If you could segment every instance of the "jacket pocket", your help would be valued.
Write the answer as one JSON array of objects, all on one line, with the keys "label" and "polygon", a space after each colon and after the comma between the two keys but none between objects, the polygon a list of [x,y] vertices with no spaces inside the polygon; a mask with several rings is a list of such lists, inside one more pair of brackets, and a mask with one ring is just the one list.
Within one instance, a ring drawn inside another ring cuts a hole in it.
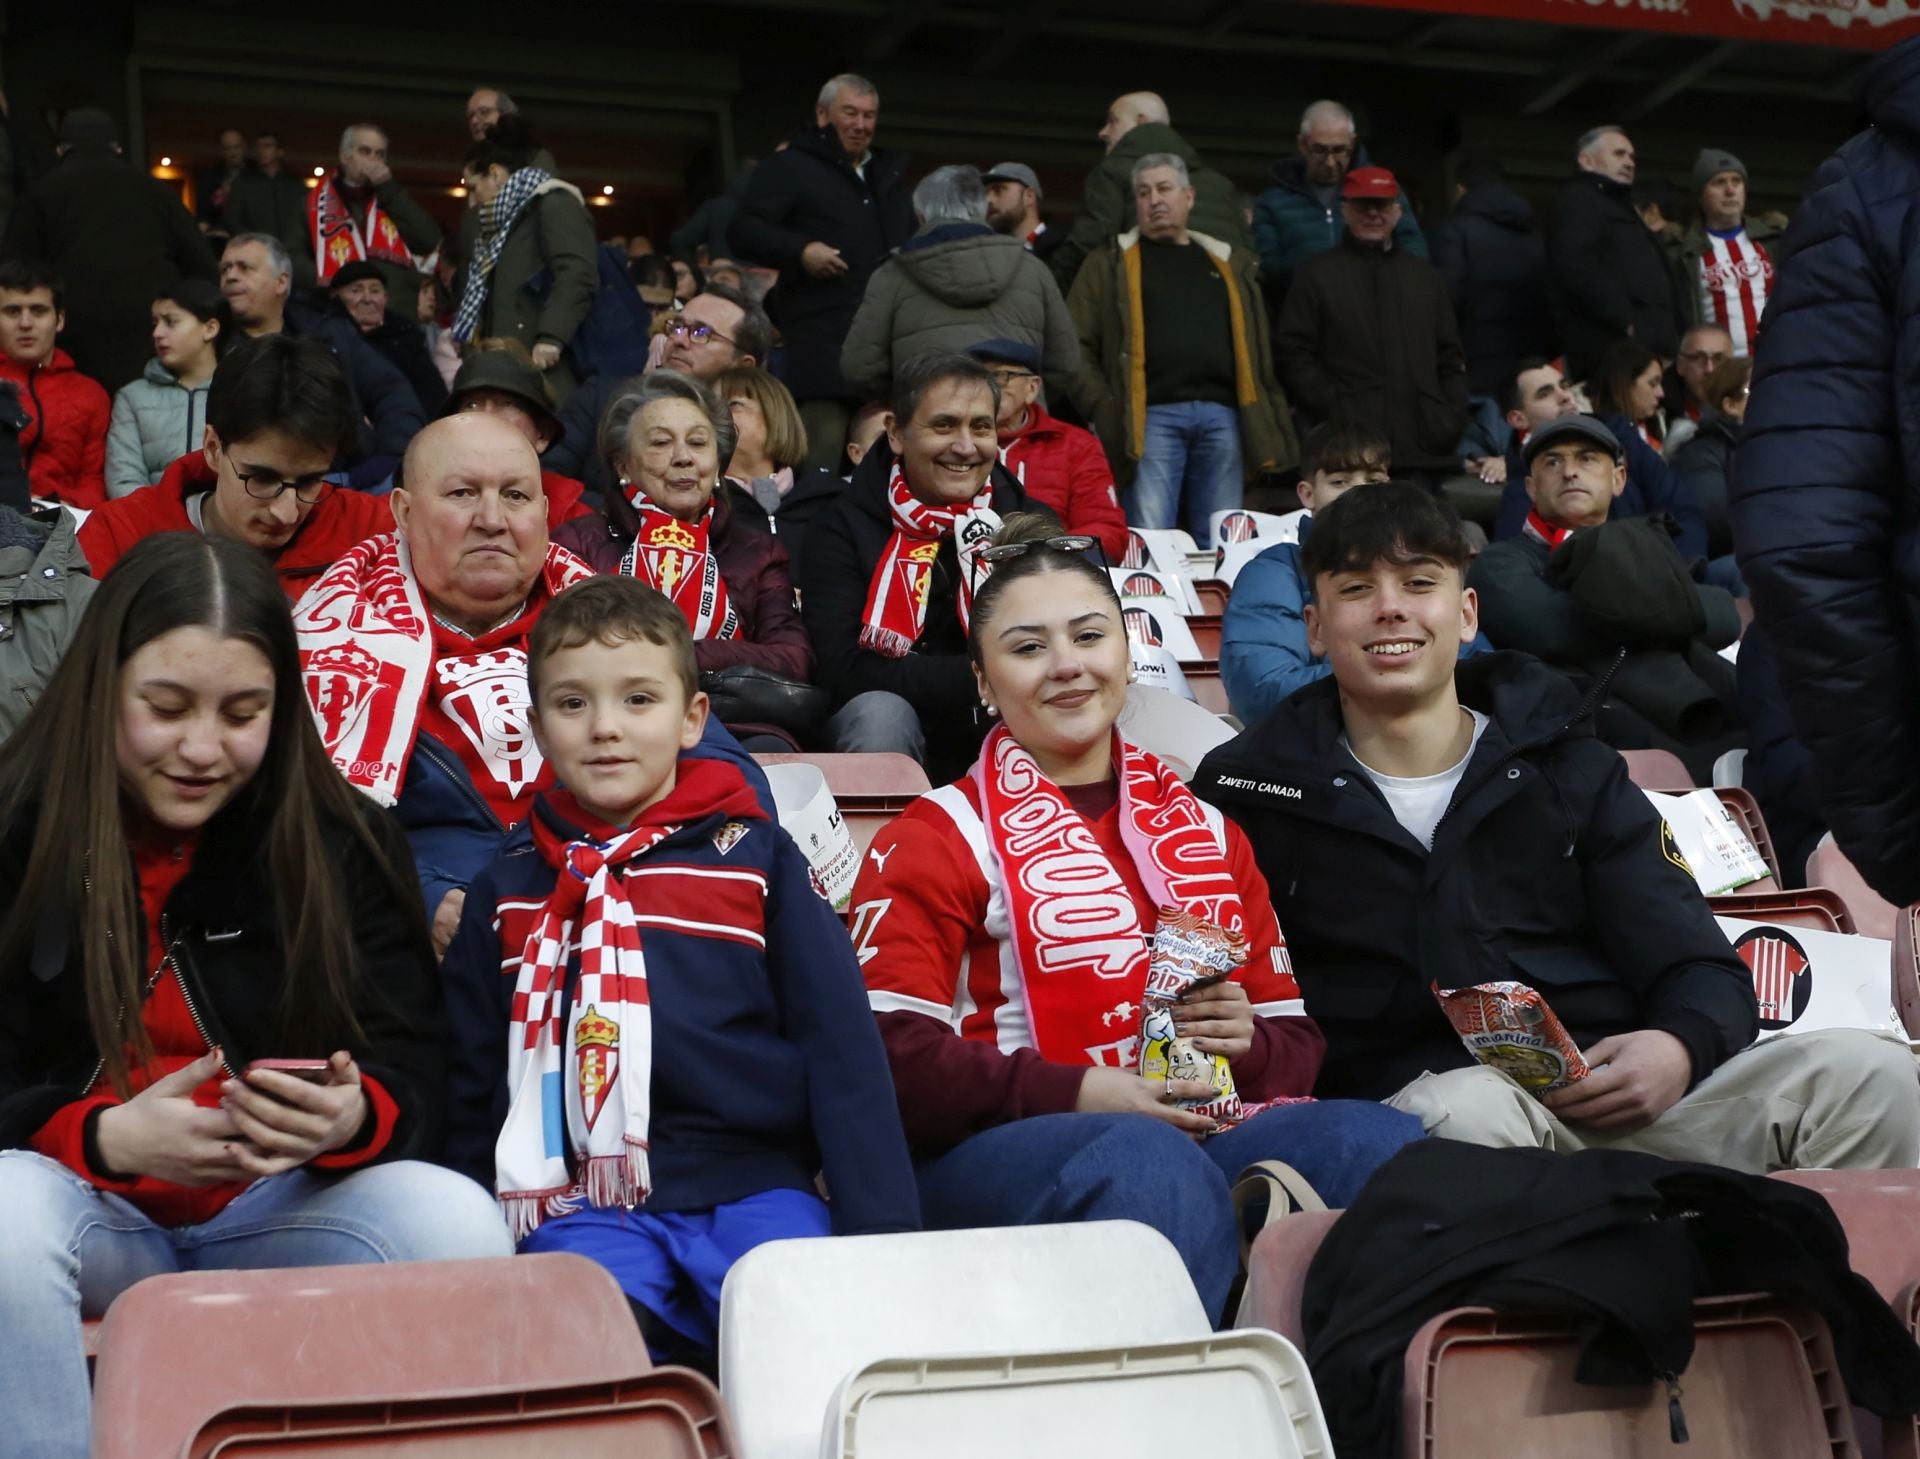
[{"label": "jacket pocket", "polygon": [[1576,945],[1509,949],[1509,957],[1521,980],[1539,991],[1561,1021],[1583,1046],[1598,1037],[1636,1027],[1642,1018],[1638,1000],[1596,949]]}]

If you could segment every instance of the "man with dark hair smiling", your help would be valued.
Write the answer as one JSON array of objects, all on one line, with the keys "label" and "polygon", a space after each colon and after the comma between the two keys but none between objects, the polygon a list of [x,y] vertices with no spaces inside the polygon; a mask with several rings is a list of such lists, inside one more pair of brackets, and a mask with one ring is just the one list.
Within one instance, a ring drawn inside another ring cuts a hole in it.
[{"label": "man with dark hair smiling", "polygon": [[[1663,847],[1662,822],[1617,755],[1593,737],[1586,700],[1563,678],[1523,654],[1499,652],[1455,662],[1479,619],[1475,593],[1463,584],[1470,551],[1452,510],[1419,488],[1388,483],[1355,487],[1319,513],[1302,557],[1315,596],[1304,612],[1314,652],[1325,655],[1333,674],[1294,695],[1257,727],[1206,757],[1191,787],[1242,825],[1270,887],[1306,1004],[1329,1043],[1316,1094],[1380,1099],[1419,1115],[1430,1135],[1498,1146],[1625,1148],[1755,1171],[1815,1167],[1911,1167],[1920,1153],[1920,1086],[1905,1042],[1854,1029],[1754,1041],[1759,1024],[1752,980],[1677,857]],[[1584,1052],[1591,1074],[1541,1097],[1470,1057],[1433,992],[1509,980],[1536,987]]]},{"label": "man with dark hair smiling", "polygon": [[823,741],[833,751],[897,751],[923,759],[935,784],[954,777],[975,758],[988,727],[964,645],[973,586],[983,574],[974,554],[990,543],[1003,515],[1030,506],[1023,488],[1006,472],[996,472],[998,386],[985,365],[965,355],[929,355],[907,363],[896,376],[887,438],[891,451],[868,453],[845,491],[810,525],[800,583],[804,622],[815,649],[818,681],[832,692],[839,707],[824,729]]}]

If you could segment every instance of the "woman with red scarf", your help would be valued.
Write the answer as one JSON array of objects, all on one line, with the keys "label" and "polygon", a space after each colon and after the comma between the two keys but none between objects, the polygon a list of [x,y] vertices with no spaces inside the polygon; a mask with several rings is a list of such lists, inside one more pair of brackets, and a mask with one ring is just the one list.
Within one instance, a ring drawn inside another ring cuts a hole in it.
[{"label": "woman with red scarf", "polygon": [[1119,601],[1084,536],[1033,539],[1035,516],[1011,517],[981,561],[989,573],[974,593],[968,644],[980,699],[997,722],[970,773],[922,797],[875,839],[853,893],[853,932],[889,1056],[929,1229],[1105,1219],[1136,1219],[1160,1229],[1178,1248],[1212,1317],[1220,1319],[1238,1261],[1229,1186],[1248,1164],[1274,1158],[1296,1167],[1330,1205],[1346,1205],[1381,1161],[1422,1132],[1418,1122],[1372,1102],[1309,1100],[1325,1044],[1303,1007],[1265,883],[1240,829],[1197,800],[1166,766],[1115,728],[1132,674]]},{"label": "woman with red scarf", "polygon": [[[735,445],[732,419],[709,385],[679,371],[660,369],[635,379],[613,396],[601,420],[599,447],[620,485],[606,500],[605,513],[585,516],[556,529],[553,540],[589,562],[599,572],[623,572],[661,591],[680,608],[692,630],[701,675],[747,666],[802,684],[813,675],[813,652],[799,617],[785,549],[775,537],[732,509],[730,495],[715,492]],[[789,751],[798,747],[785,733],[770,726],[729,723],[747,750]]]}]

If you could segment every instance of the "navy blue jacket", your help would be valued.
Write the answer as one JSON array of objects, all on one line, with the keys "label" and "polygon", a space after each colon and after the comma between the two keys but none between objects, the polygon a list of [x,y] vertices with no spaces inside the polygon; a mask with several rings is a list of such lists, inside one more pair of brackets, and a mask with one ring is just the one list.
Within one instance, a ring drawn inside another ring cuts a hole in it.
[{"label": "navy blue jacket", "polygon": [[299,299],[288,299],[282,328],[289,337],[321,339],[332,350],[353,393],[356,419],[360,421],[358,450],[350,462],[352,484],[362,490],[392,474],[412,438],[427,425],[427,415],[408,377],[363,337],[357,326],[343,312],[316,308]]},{"label": "navy blue jacket", "polygon": [[1874,61],[1863,76],[1861,105],[1873,124],[1824,162],[1780,247],[1731,489],[1735,553],[1775,654],[1795,733],[1811,758],[1813,787],[1839,845],[1879,894],[1899,905],[1920,899],[1920,539],[1920,121],[1920,38],[1903,42]]},{"label": "navy blue jacket", "polygon": [[[430,917],[449,891],[467,887],[478,873],[502,852],[512,828],[503,828],[471,778],[459,755],[423,731],[417,736],[394,810],[404,829],[417,866],[425,905]],[[716,718],[709,717],[701,742],[689,753],[733,761],[741,770],[769,813],[773,813],[773,798],[763,771]]]},{"label": "navy blue jacket", "polygon": [[[1707,557],[1707,531],[1703,517],[1686,483],[1622,416],[1603,415],[1598,417],[1625,446],[1628,474],[1626,486],[1614,503],[1609,516],[1619,518],[1663,512],[1671,516],[1679,527],[1674,543],[1684,561],[1692,563]],[[1517,434],[1507,447],[1507,481],[1500,500],[1493,540],[1501,540],[1520,535],[1531,505],[1525,489],[1526,468]]]},{"label": "navy blue jacket", "polygon": [[[639,907],[652,1021],[653,1061],[649,1134],[650,1212],[701,1211],[771,1189],[812,1190],[824,1163],[837,1235],[919,1229],[919,1199],[886,1057],[851,943],[835,912],[813,887],[808,862],[788,834],[767,819],[736,822],[746,833],[722,848],[725,813],[714,812],[662,841],[643,858],[662,890],[657,903]],[[508,1112],[507,1060],[511,1010],[520,946],[504,947],[500,922],[523,929],[531,922],[524,909],[551,894],[556,878],[523,822],[496,860],[475,879],[458,932],[442,965],[453,1036],[448,1164],[493,1189],[495,1142]],[[763,876],[765,890],[713,891],[740,883],[675,878],[667,868],[716,869]],[[541,795],[532,813],[571,839],[578,835]],[[712,929],[734,926],[764,937],[764,949]],[[577,953],[570,962],[565,998],[572,1000],[579,973]],[[522,904],[517,919],[502,901]]]},{"label": "navy blue jacket", "polygon": [[1519,358],[1556,354],[1551,291],[1544,243],[1534,229],[1530,203],[1505,184],[1489,181],[1469,190],[1431,236],[1431,257],[1448,284],[1466,358],[1470,391],[1476,395],[1502,397]]}]

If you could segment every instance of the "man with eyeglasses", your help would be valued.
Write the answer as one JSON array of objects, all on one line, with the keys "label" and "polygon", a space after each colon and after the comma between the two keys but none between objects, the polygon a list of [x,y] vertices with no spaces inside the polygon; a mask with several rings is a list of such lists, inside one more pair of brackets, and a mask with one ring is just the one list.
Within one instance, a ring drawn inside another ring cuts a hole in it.
[{"label": "man with eyeglasses", "polygon": [[333,486],[326,479],[335,459],[354,441],[357,424],[352,394],[332,353],[322,342],[274,334],[240,342],[222,360],[209,386],[203,447],[176,460],[159,481],[93,510],[79,532],[79,542],[96,576],[103,576],[139,539],[163,531],[192,531],[239,540],[269,555],[289,599],[296,599],[330,565],[361,540],[393,528],[388,500]]},{"label": "man with eyeglasses", "polygon": [[1716,756],[1737,742],[1734,667],[1716,652],[1739,637],[1741,621],[1728,591],[1695,581],[1674,545],[1672,524],[1665,515],[1609,517],[1627,481],[1626,454],[1616,433],[1591,415],[1561,416],[1531,435],[1525,451],[1525,487],[1531,506],[1521,535],[1488,546],[1469,571],[1468,582],[1478,595],[1481,625],[1494,645],[1528,652],[1571,677],[1583,692],[1605,693],[1595,715],[1598,734],[1619,749],[1661,748],[1680,755],[1703,785]]},{"label": "man with eyeglasses", "polygon": [[1019,341],[995,338],[970,347],[966,353],[985,364],[1000,388],[996,422],[1002,467],[1013,475],[1034,502],[1051,510],[1071,534],[1086,534],[1099,543],[1109,563],[1119,563],[1128,546],[1128,524],[1119,503],[1114,474],[1099,440],[1092,432],[1054,417],[1041,404],[1040,350]]},{"label": "man with eyeglasses", "polygon": [[1705,410],[1716,404],[1707,397],[1708,382],[1716,370],[1734,355],[1733,341],[1728,331],[1718,324],[1709,322],[1695,325],[1682,336],[1673,371],[1686,386],[1681,417],[1671,422],[1661,450],[1670,461],[1686,441],[1695,435]]},{"label": "man with eyeglasses", "polygon": [[[647,369],[672,368],[711,384],[722,371],[735,364],[766,366],[772,349],[772,326],[764,310],[741,290],[710,282],[705,290],[687,302],[656,343],[654,357]],[[561,435],[543,455],[546,468],[583,482],[590,493],[603,497],[617,485],[612,469],[600,456],[597,445],[599,422],[624,381],[618,375],[600,374],[581,382],[570,394],[560,412]]]},{"label": "man with eyeglasses", "polygon": [[[1345,229],[1340,197],[1342,184],[1351,168],[1368,165],[1364,147],[1359,144],[1353,114],[1337,101],[1322,99],[1311,104],[1302,115],[1297,143],[1298,155],[1273,164],[1274,185],[1260,195],[1254,207],[1253,241],[1261,261],[1262,287],[1277,314],[1295,273],[1307,260],[1336,246]],[[1423,258],[1428,254],[1427,242],[1405,196],[1396,194],[1399,213],[1392,226],[1393,248]]]}]

